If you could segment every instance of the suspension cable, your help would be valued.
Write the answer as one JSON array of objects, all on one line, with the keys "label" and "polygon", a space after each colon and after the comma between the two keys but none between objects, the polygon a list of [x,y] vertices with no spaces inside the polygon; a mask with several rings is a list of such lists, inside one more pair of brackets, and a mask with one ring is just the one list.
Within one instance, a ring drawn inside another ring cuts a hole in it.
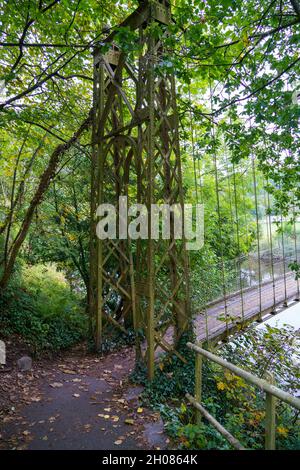
[{"label": "suspension cable", "polygon": [[239,276],[239,281],[241,300],[242,325],[244,325],[245,310],[244,307],[244,297],[243,286],[241,269],[240,254],[241,256],[240,249],[240,227],[238,209],[237,188],[235,164],[233,162],[232,166],[233,172],[234,194],[234,201],[235,215],[236,235],[238,254]]},{"label": "suspension cable", "polygon": [[[249,243],[250,238],[249,231],[249,224],[247,215],[246,196],[246,189],[244,185],[243,175],[241,173],[242,191],[242,200],[243,204],[244,220],[246,228],[247,238],[247,246],[250,247],[250,241]],[[245,259],[246,260],[248,261],[249,279],[249,287],[252,287],[252,267],[250,259],[250,254],[248,249],[247,255]]]},{"label": "suspension cable", "polygon": [[[266,222],[267,224],[268,240],[270,248],[271,264],[272,287],[273,295],[273,305],[271,313],[275,314],[276,312],[276,291],[275,280],[274,263],[273,242],[272,225],[271,216],[270,197],[269,192],[265,190],[264,192],[265,204],[267,208],[266,214],[267,218]],[[267,180],[267,187],[268,185],[268,178]]]},{"label": "suspension cable", "polygon": [[[229,164],[229,162],[227,154],[226,155],[226,176],[228,195],[229,208],[230,216],[230,223],[232,228],[234,225],[234,220],[233,205],[232,200],[231,181],[231,177],[230,173],[231,167]],[[238,274],[237,261],[235,256],[234,259],[233,265],[234,263],[235,281],[238,277]]]},{"label": "suspension cable", "polygon": [[[190,130],[192,149],[193,166],[194,182],[196,198],[196,203],[199,204],[199,200],[198,185],[199,183],[200,191],[200,201],[203,205],[203,191],[201,177],[200,160],[198,156],[196,160],[195,139],[197,139],[197,135],[195,129],[195,122],[194,115],[191,109],[191,101],[192,103],[190,80],[188,83],[188,93],[190,108],[190,113],[189,111],[190,119]],[[209,350],[209,332],[208,315],[206,305],[206,301],[205,299],[203,308],[205,319],[205,327],[206,345]],[[189,71],[189,62],[187,59],[187,71]],[[186,36],[184,33],[184,41],[186,47]],[[197,159],[197,164],[195,163]]]},{"label": "suspension cable", "polygon": [[252,167],[252,171],[254,191],[255,207],[256,230],[257,247],[258,265],[258,281],[259,303],[259,313],[258,320],[261,321],[262,315],[262,284],[261,261],[261,255],[260,240],[259,223],[258,204],[257,183],[257,179],[255,163],[255,157],[253,153],[251,155]]},{"label": "suspension cable", "polygon": [[[296,219],[296,214],[295,207],[293,204],[293,224],[294,240],[295,258],[296,265],[299,265],[298,250],[297,236]],[[295,300],[299,301],[300,299],[300,287],[299,278],[298,275],[296,280],[297,284],[297,296]]]},{"label": "suspension cable", "polygon": [[[194,116],[191,107],[191,89],[189,77],[188,75],[188,88],[189,107],[190,125],[190,129],[192,148],[193,167],[194,179],[194,183],[196,195],[196,200],[198,204],[198,185],[197,180],[196,163],[195,152],[194,131]],[[190,67],[190,63],[188,58],[187,57],[186,69],[188,74],[189,74]],[[186,33],[184,33],[184,38],[185,48],[187,48],[186,43]]]},{"label": "suspension cable", "polygon": [[288,304],[287,299],[287,289],[286,270],[286,266],[285,247],[284,232],[283,217],[282,212],[281,210],[280,216],[280,220],[281,240],[282,250],[283,266],[284,286],[284,305],[286,308]]},{"label": "suspension cable", "polygon": [[[216,146],[216,140],[214,122],[212,119],[211,130],[212,142],[213,154],[213,158],[215,177],[215,183],[217,204],[218,224],[218,229],[220,245],[221,263],[222,285],[224,304],[225,317],[226,327],[226,337],[229,333],[228,323],[229,319],[228,314],[227,295],[225,270],[224,263],[224,257],[222,239],[222,224],[220,206],[220,197],[219,190],[220,192],[219,184],[217,163]],[[209,69],[209,78],[210,98],[210,102],[211,112],[213,115],[213,102],[212,87],[210,71]]]}]

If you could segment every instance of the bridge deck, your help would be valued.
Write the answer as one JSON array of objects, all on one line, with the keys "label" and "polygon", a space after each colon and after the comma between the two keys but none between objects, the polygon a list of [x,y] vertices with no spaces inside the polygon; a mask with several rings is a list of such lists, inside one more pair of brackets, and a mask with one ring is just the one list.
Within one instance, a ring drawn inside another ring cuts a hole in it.
[{"label": "bridge deck", "polygon": [[[227,299],[227,327],[225,321],[219,318],[225,318],[225,304],[224,299],[213,303],[208,306],[206,310],[206,315],[204,311],[196,317],[195,322],[197,336],[198,340],[203,341],[207,338],[207,330],[209,339],[223,339],[226,335],[226,330],[231,333],[239,329],[242,321],[242,303],[241,294],[237,293]],[[243,292],[244,320],[246,322],[260,318],[260,305],[259,286],[254,287]],[[268,282],[263,284],[261,288],[262,296],[262,315],[272,312],[274,300],[272,282]],[[285,285],[284,278],[280,278],[275,281],[275,290],[276,306],[282,305],[285,301]],[[294,274],[289,274],[286,279],[287,300],[293,300],[297,295],[297,283]]]}]

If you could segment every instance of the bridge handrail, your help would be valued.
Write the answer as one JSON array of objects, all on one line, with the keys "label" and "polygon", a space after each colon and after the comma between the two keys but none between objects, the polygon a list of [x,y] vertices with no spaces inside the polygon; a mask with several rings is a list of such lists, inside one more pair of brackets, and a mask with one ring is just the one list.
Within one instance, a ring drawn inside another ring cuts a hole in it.
[{"label": "bridge handrail", "polygon": [[284,402],[299,410],[300,410],[300,398],[295,397],[288,393],[271,384],[265,380],[255,376],[251,373],[244,370],[239,367],[208,351],[192,343],[188,342],[187,346],[194,351],[199,354],[229,370],[236,375],[241,377],[247,381],[258,387],[262,390],[274,396]]},{"label": "bridge handrail", "polygon": [[[265,429],[265,449],[273,451],[276,447],[275,443],[276,427],[276,398],[299,410],[300,410],[300,399],[280,389],[276,386],[266,380],[260,378],[245,370],[202,348],[201,346],[188,342],[187,346],[196,353],[195,370],[195,388],[194,397],[187,392],[186,397],[189,401],[196,409],[196,424],[200,423],[202,415],[216,428],[235,449],[240,450],[244,449],[242,445],[212,416],[208,412],[201,404],[202,390],[202,356],[211,361],[227,369],[233,373],[261,389],[266,393],[266,406]],[[273,381],[273,376],[269,373],[271,382]]]}]

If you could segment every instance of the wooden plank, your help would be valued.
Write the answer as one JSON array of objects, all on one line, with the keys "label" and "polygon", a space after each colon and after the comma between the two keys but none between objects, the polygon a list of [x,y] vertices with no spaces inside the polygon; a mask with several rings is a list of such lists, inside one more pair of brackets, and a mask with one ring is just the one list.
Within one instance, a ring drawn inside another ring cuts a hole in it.
[{"label": "wooden plank", "polygon": [[183,363],[187,364],[187,360],[175,349],[170,345],[156,332],[154,336],[154,338],[159,345],[169,354],[173,354],[177,356]]},{"label": "wooden plank", "polygon": [[118,329],[124,333],[124,334],[128,334],[127,330],[119,323],[112,317],[109,315],[105,314],[105,318],[111,323]]},{"label": "wooden plank", "polygon": [[[284,294],[280,295],[277,299],[276,304],[276,311],[274,311],[274,305],[272,293],[272,284],[266,283],[263,287],[263,295],[264,300],[261,314],[260,315],[256,294],[257,286],[251,288],[244,291],[244,325],[241,324],[240,310],[241,306],[241,297],[240,293],[235,293],[235,296],[231,297],[228,302],[227,307],[231,320],[228,324],[228,333],[232,335],[243,331],[247,326],[255,321],[259,321],[261,317],[264,317],[271,314],[274,315],[281,312],[283,308]],[[226,327],[223,322],[218,319],[224,308],[224,298],[215,303],[211,303],[206,310],[206,317],[208,321],[209,339],[215,342],[223,340],[226,340]],[[198,332],[198,339],[201,341],[205,340],[206,335],[205,333],[204,316],[197,316],[194,321]],[[292,277],[288,277],[288,299],[293,302],[296,293],[297,287],[296,281]],[[284,279],[281,278],[276,280],[276,289],[283,290]]]},{"label": "wooden plank", "polygon": [[121,52],[115,48],[111,48],[103,57],[103,58],[108,64],[112,65],[117,66],[119,62],[121,54]]},{"label": "wooden plank", "polygon": [[207,410],[194,399],[191,395],[187,393],[186,397],[191,404],[202,414],[209,423],[213,425],[224,438],[237,450],[245,450],[245,449],[240,442],[225,429]]},{"label": "wooden plank", "polygon": [[[148,2],[142,2],[136,10],[127,17],[123,22],[119,24],[118,28],[121,28],[128,27],[132,30],[136,30],[137,29],[145,23],[149,18],[149,6]],[[107,43],[111,43],[116,35],[118,31],[114,30],[105,38],[104,42]]]},{"label": "wooden plank", "polygon": [[157,1],[152,1],[151,4],[151,16],[157,21],[163,24],[164,24],[168,25],[171,21],[171,11],[169,6],[166,6],[162,4]]}]

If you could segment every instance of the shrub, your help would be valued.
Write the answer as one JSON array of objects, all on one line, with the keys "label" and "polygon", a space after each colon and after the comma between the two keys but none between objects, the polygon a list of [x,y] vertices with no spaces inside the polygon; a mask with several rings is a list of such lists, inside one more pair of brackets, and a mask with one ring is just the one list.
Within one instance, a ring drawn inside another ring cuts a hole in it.
[{"label": "shrub", "polygon": [[69,347],[86,337],[87,333],[87,318],[81,305],[81,298],[72,292],[61,274],[52,266],[37,265],[32,267],[22,267],[21,279],[15,279],[0,297],[0,323],[2,336],[7,336],[14,334],[20,335],[30,347],[33,353],[38,353],[46,350],[55,351]]},{"label": "shrub", "polygon": [[[133,378],[146,384],[143,396],[145,403],[160,411],[167,432],[181,447],[199,449],[230,449],[231,447],[219,433],[203,419],[200,428],[193,424],[194,408],[186,404],[185,392],[194,393],[194,355],[186,346],[187,338],[183,338],[183,343],[179,350],[188,362],[184,364],[175,356],[163,356],[157,366],[157,372],[154,380],[150,383],[145,380],[145,372],[142,368],[134,373]],[[262,449],[264,445],[265,405],[265,394],[255,387],[210,361],[204,360],[202,372],[202,402],[209,413],[213,416],[248,449]],[[279,329],[267,327],[264,331],[250,330],[219,349],[217,353],[229,361],[262,377],[267,370],[273,372],[277,384],[284,390],[294,393],[299,389],[299,351],[298,334],[289,327]],[[282,402],[277,402],[276,445],[278,449],[296,449],[300,447],[298,428],[299,420],[297,411]]]}]

